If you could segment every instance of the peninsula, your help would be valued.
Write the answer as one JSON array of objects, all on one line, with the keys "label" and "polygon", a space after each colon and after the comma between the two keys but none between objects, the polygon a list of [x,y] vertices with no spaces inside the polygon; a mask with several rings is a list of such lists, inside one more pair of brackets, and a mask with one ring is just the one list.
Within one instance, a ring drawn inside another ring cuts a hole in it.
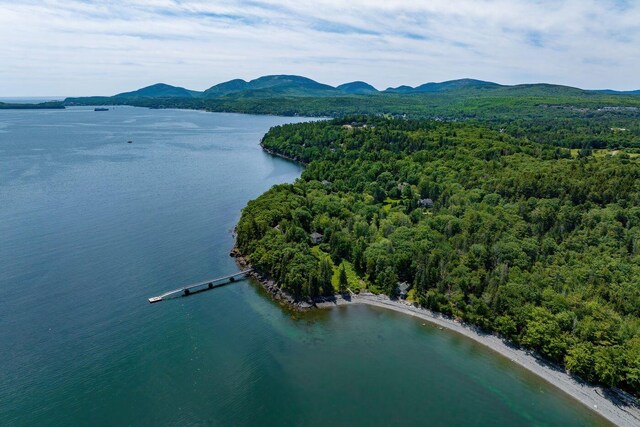
[{"label": "peninsula", "polygon": [[[273,127],[261,142],[267,151],[307,164],[301,179],[294,184],[277,185],[244,208],[237,230],[238,252],[270,286],[271,290],[305,306],[336,294],[354,294],[353,300],[433,318],[436,312],[474,327],[475,339],[511,358],[592,407],[617,424],[632,425],[639,419],[637,404],[631,395],[639,393],[640,339],[638,324],[640,297],[637,242],[640,222],[634,202],[640,193],[639,136],[635,131],[624,140],[612,126],[607,128],[611,138],[602,138],[596,148],[583,142],[590,136],[577,132],[548,145],[531,141],[563,128],[514,132],[480,123],[457,123],[354,116],[328,121]],[[602,389],[577,382],[571,376],[615,391],[616,405],[629,406],[621,413],[602,394]],[[538,354],[557,370],[524,356],[526,351]],[[497,335],[524,350],[508,350]]]}]

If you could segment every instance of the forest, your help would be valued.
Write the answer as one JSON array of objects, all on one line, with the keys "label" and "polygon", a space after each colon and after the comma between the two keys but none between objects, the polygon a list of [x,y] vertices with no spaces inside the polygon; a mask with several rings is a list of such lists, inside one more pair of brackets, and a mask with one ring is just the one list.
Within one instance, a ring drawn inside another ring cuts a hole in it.
[{"label": "forest", "polygon": [[640,162],[637,151],[637,117],[634,131],[608,120],[511,121],[503,128],[492,122],[417,120],[387,116],[350,116],[345,118],[274,127],[262,139],[263,148],[306,164],[302,177],[293,184],[277,185],[246,206],[237,227],[237,246],[254,268],[278,282],[282,289],[301,301],[348,290],[397,295],[400,283],[409,284],[408,299],[416,304],[461,319],[535,351],[587,381],[619,387],[640,396]]},{"label": "forest", "polygon": [[64,109],[65,107],[63,103],[59,101],[49,101],[36,104],[26,103],[10,103],[0,102],[0,110],[13,110],[36,109]]}]

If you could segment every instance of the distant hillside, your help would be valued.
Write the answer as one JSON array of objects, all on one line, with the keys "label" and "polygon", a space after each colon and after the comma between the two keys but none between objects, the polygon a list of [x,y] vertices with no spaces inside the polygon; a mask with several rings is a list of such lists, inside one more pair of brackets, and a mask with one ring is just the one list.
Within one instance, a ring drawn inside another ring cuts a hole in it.
[{"label": "distant hillside", "polygon": [[324,84],[319,83],[311,79],[305,77],[292,75],[272,75],[261,77],[257,79],[247,82],[243,80],[234,80],[216,85],[208,89],[204,93],[204,97],[211,98],[223,96],[228,96],[248,98],[266,98],[276,96],[326,96],[339,95],[341,92],[334,87]]},{"label": "distant hillside", "polygon": [[[236,79],[215,85],[203,92],[199,92],[164,84],[157,84],[136,91],[123,93],[112,97],[94,97],[66,98],[62,104],[67,106],[96,105],[128,105],[152,108],[171,108],[196,109],[209,111],[290,116],[299,115],[322,117],[338,117],[349,114],[384,114],[415,118],[434,118],[442,120],[486,119],[508,121],[518,117],[545,121],[556,117],[597,114],[624,116],[625,120],[637,116],[640,109],[640,96],[636,94],[611,93],[550,84],[524,84],[511,86],[473,79],[454,80],[438,83],[427,83],[416,87],[404,86],[378,91],[366,82],[358,81],[343,84],[336,87],[320,83],[308,78],[294,75],[271,75],[248,81]],[[636,130],[637,125],[625,122],[605,128],[617,127]]]},{"label": "distant hillside", "polygon": [[242,79],[235,79],[229,81],[218,84],[211,87],[203,92],[203,96],[207,98],[223,96],[233,93],[236,93],[241,91],[246,90],[249,83]]},{"label": "distant hillside", "polygon": [[407,94],[415,92],[415,88],[406,85],[402,85],[395,88],[388,88],[382,92],[386,93],[390,93]]},{"label": "distant hillside", "polygon": [[172,98],[176,97],[183,98],[192,98],[200,96],[200,92],[190,90],[180,87],[173,86],[162,83],[159,83],[130,92],[126,92],[115,95],[115,97],[122,98]]},{"label": "distant hillside", "polygon": [[362,81],[355,81],[353,82],[347,83],[337,86],[336,90],[337,89],[345,93],[359,95],[366,95],[378,93],[378,90],[374,87],[367,83]]},{"label": "distant hillside", "polygon": [[[610,90],[589,91],[572,87],[542,83],[536,84],[525,84],[509,86],[487,81],[468,78],[441,82],[430,82],[414,87],[405,85],[380,91],[364,81],[355,81],[342,84],[336,87],[321,83],[306,77],[294,75],[268,75],[249,81],[235,79],[215,85],[202,92],[191,90],[162,83],[151,85],[135,91],[121,93],[109,98],[113,103],[119,100],[148,99],[162,99],[207,100],[239,100],[305,97],[316,98],[359,96],[386,94],[400,95],[429,94],[442,94],[453,93],[457,96],[465,94],[471,95],[522,96],[538,96],[615,95],[625,95],[640,94],[640,90],[623,92]],[[89,97],[85,98],[70,98],[65,101],[68,105],[86,105],[93,100],[103,103],[102,97]]]},{"label": "distant hillside", "polygon": [[433,82],[423,84],[414,88],[407,86],[402,86],[395,88],[389,88],[384,92],[393,93],[430,93],[439,92],[462,89],[494,89],[504,87],[496,83],[472,79],[457,79],[459,80],[454,80],[437,83]]},{"label": "distant hillside", "polygon": [[597,96],[597,92],[593,91],[589,91],[573,87],[542,83],[536,83],[534,84],[524,84],[512,86],[502,86],[499,91],[501,95],[520,96]]},{"label": "distant hillside", "polygon": [[613,90],[609,89],[605,89],[603,90],[594,90],[593,92],[603,93],[610,94],[631,95],[640,95],[640,90],[620,91]]}]

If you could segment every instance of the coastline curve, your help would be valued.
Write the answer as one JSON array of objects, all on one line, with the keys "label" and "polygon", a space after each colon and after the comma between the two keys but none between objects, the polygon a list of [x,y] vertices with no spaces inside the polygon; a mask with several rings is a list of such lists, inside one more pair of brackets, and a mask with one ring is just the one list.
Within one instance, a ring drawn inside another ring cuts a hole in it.
[{"label": "coastline curve", "polygon": [[367,293],[352,296],[345,298],[337,294],[331,301],[326,300],[315,304],[319,308],[323,309],[354,304],[362,304],[391,310],[427,321],[433,324],[464,336],[486,347],[525,369],[559,389],[604,418],[618,426],[640,426],[640,406],[632,396],[620,390],[590,385],[577,379],[554,365],[538,357],[533,353],[517,347],[505,341],[496,335],[482,332],[478,328],[470,326],[438,313],[398,300],[393,300],[386,296]]}]

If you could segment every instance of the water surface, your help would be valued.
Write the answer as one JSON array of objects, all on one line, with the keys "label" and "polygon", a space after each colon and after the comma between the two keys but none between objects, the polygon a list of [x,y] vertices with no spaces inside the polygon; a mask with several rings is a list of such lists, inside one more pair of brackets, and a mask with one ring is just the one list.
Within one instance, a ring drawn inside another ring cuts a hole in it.
[{"label": "water surface", "polygon": [[0,399],[0,425],[159,425],[172,424],[251,425],[487,425],[596,425],[603,422],[564,394],[471,341],[400,314],[362,306],[296,315],[273,302],[255,285],[246,281],[201,294],[150,305],[147,298],[180,285],[226,274],[237,269],[228,254],[233,244],[232,230],[245,203],[276,183],[291,182],[301,173],[298,165],[264,154],[257,143],[270,126],[304,119],[117,107],[107,112],[94,112],[92,108],[0,112]]}]

